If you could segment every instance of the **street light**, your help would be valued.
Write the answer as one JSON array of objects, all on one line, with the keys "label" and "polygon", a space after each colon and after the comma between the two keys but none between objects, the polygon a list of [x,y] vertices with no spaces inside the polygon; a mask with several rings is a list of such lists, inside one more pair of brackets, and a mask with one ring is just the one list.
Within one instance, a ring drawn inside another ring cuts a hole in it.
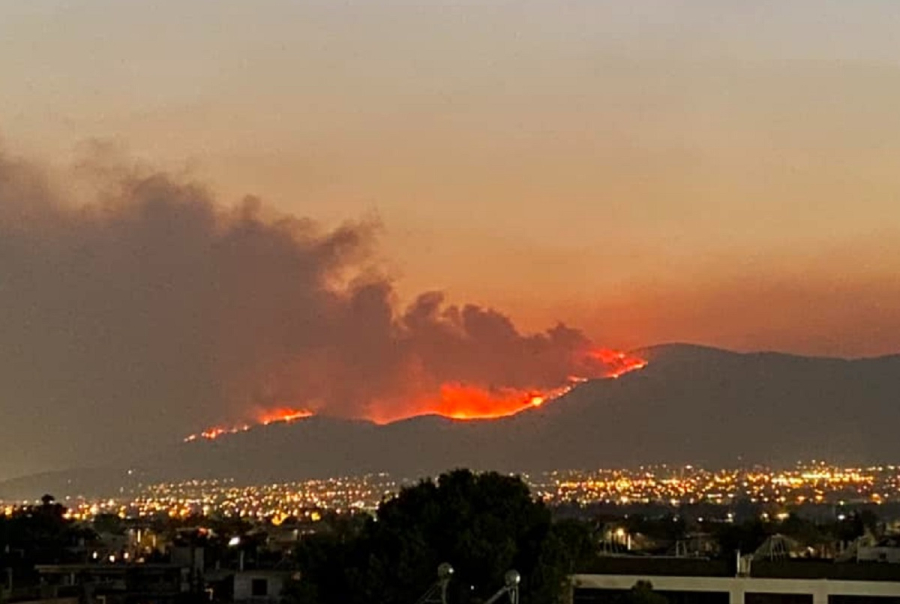
[{"label": "street light", "polygon": [[[239,547],[238,551],[239,561],[238,568],[240,572],[244,572],[244,549]],[[236,547],[240,546],[241,542],[241,536],[234,536],[229,540],[228,545],[230,547]]]}]

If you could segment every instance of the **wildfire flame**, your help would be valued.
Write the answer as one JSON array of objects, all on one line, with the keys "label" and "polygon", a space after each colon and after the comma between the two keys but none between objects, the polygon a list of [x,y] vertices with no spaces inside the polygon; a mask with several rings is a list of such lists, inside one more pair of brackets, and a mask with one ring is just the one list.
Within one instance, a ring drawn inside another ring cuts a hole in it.
[{"label": "wildfire flame", "polygon": [[600,362],[607,367],[608,371],[604,377],[613,378],[618,378],[629,372],[642,369],[647,366],[648,362],[644,359],[623,352],[606,349],[597,349],[589,352],[588,356]]},{"label": "wildfire flame", "polygon": [[[459,420],[490,419],[513,415],[530,408],[538,407],[567,393],[579,383],[587,379],[571,376],[567,385],[549,390],[523,390],[510,388],[488,389],[462,384],[452,383],[442,385],[438,397],[425,397],[414,406],[417,411],[414,415],[438,415]],[[409,413],[395,416],[382,415],[374,418],[377,423],[387,423],[409,417]]]},{"label": "wildfire flame", "polygon": [[[461,383],[448,383],[441,385],[439,394],[424,396],[407,407],[412,411],[393,415],[375,415],[369,418],[378,423],[386,423],[415,416],[433,414],[459,420],[488,419],[510,416],[530,408],[537,407],[561,397],[573,389],[578,383],[597,378],[617,378],[647,366],[647,360],[622,352],[608,349],[594,349],[586,352],[580,360],[589,377],[570,375],[565,385],[549,389],[487,388]],[[312,411],[287,407],[262,410],[255,419],[255,425],[267,425],[280,422],[287,423],[314,416]],[[197,434],[192,434],[183,439],[185,443],[200,439],[214,440],[222,436],[251,430],[251,423],[228,427],[214,427]]]},{"label": "wildfire flame", "polygon": [[266,425],[279,422],[287,423],[313,416],[313,412],[305,409],[301,410],[283,407],[279,408],[266,410],[258,417],[259,424]]},{"label": "wildfire flame", "polygon": [[[256,425],[269,425],[275,423],[289,423],[301,419],[310,417],[314,414],[308,410],[283,407],[263,411],[256,417]],[[202,432],[189,435],[182,440],[185,442],[191,442],[199,439],[214,440],[224,435],[233,434],[249,431],[253,425],[249,424],[241,424],[241,425],[229,427],[212,427]]]},{"label": "wildfire flame", "polygon": [[645,359],[619,351],[607,349],[592,349],[583,353],[578,360],[587,376],[570,376],[565,385],[550,389],[518,389],[510,388],[490,389],[459,383],[442,384],[439,394],[424,397],[411,406],[416,412],[390,416],[379,416],[372,419],[380,423],[386,423],[416,415],[435,414],[459,420],[490,419],[513,415],[530,408],[537,407],[561,397],[573,389],[578,383],[597,378],[616,378],[648,366]]}]

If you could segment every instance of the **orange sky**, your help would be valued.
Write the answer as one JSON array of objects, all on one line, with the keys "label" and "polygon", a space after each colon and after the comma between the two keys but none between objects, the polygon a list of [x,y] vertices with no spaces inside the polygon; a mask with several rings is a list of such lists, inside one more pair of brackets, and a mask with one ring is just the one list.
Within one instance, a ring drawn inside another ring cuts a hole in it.
[{"label": "orange sky", "polygon": [[125,155],[208,182],[225,201],[256,193],[278,209],[331,223],[372,215],[383,221],[383,263],[406,298],[426,289],[445,289],[452,300],[493,304],[534,330],[559,320],[581,327],[605,346],[629,347],[679,339],[748,350],[764,348],[816,354],[865,355],[897,351],[900,346],[900,66],[895,39],[900,27],[900,5],[893,1],[712,2],[536,0],[474,3],[442,0],[417,5],[393,0],[368,2],[222,1],[213,3],[32,0],[0,3],[0,129],[6,148],[65,166],[76,160],[92,138],[113,142]]}]

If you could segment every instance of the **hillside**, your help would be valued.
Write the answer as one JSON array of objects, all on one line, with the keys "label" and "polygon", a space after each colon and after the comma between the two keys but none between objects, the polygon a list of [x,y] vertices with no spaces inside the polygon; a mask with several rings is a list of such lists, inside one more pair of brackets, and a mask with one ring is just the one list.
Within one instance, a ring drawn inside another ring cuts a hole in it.
[{"label": "hillside", "polygon": [[813,458],[853,461],[896,459],[900,454],[893,438],[894,426],[900,425],[900,356],[855,360],[801,357],[774,353],[741,354],[689,345],[667,345],[640,351],[651,360],[649,367],[617,379],[597,380],[583,384],[558,401],[504,419],[460,421],[437,417],[418,417],[379,427],[369,422],[314,418],[288,425],[273,426],[210,442],[190,443],[150,464],[166,473],[173,468],[187,475],[203,474],[272,478],[319,476],[385,471],[408,476],[429,473],[455,466],[509,470],[528,470],[625,465],[660,462],[732,465],[739,461],[781,463]]},{"label": "hillside", "polygon": [[[823,458],[842,462],[897,461],[900,455],[893,432],[900,423],[900,356],[855,360],[803,357],[774,353],[742,354],[678,343],[641,350],[650,366],[621,378],[586,382],[554,402],[499,420],[460,421],[427,415],[381,426],[368,422],[315,417],[289,424],[270,425],[215,440],[183,443],[137,462],[142,481],[183,478],[232,477],[243,483],[384,472],[412,478],[454,467],[511,471],[626,466],[664,462],[732,466],[742,463],[790,464],[800,459]],[[0,496],[11,488],[0,483]],[[13,489],[19,494],[25,482]]]}]

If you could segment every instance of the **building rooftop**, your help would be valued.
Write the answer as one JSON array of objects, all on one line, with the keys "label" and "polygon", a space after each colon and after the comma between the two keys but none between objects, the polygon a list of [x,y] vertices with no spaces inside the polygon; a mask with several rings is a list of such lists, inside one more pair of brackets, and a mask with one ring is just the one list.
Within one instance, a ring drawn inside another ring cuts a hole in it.
[{"label": "building rooftop", "polygon": [[[750,563],[748,576],[758,578],[774,578],[819,579],[861,581],[900,581],[900,564],[890,564],[878,562],[835,562],[828,560],[783,559],[779,560],[755,560]],[[733,577],[737,575],[736,561],[717,560],[701,558],[644,556],[610,556],[597,559],[594,563],[579,569],[577,574],[655,576],[706,577]]]}]

